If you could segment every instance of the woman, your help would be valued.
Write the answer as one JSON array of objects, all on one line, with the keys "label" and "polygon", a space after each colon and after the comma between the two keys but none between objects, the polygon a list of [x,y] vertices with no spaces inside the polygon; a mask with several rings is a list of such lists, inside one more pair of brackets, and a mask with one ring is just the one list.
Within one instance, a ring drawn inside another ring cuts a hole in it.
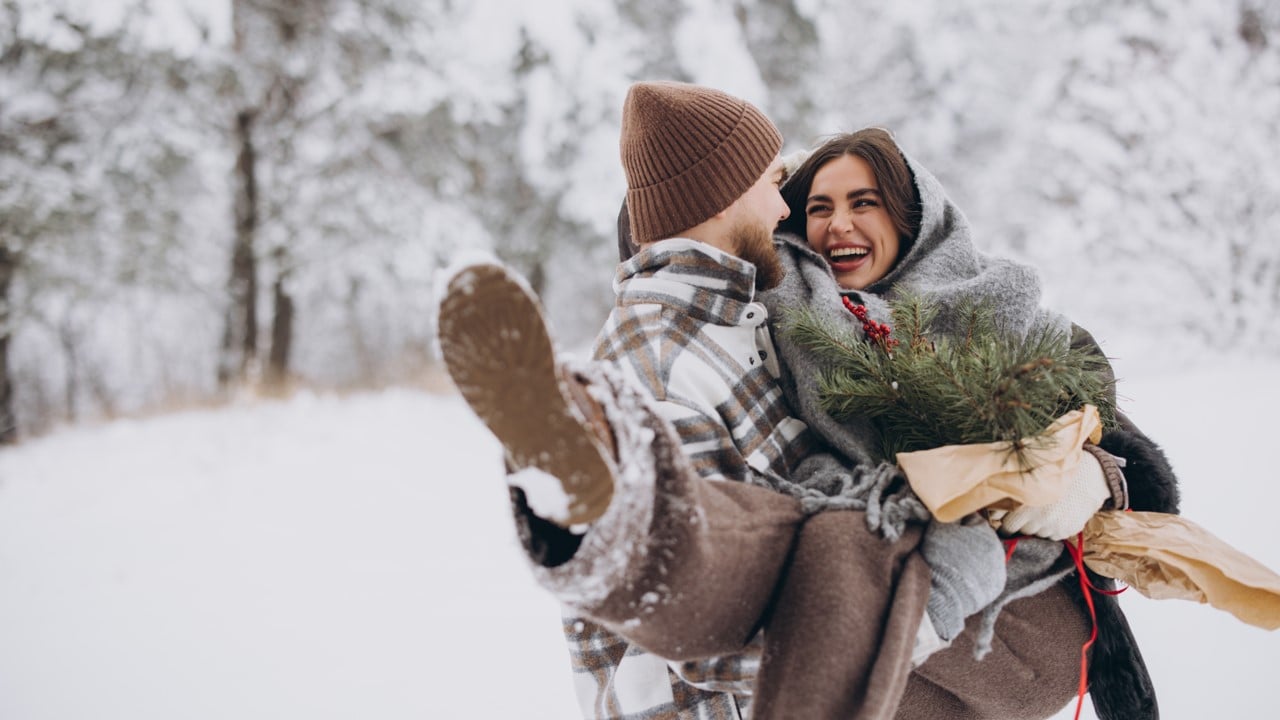
[{"label": "woman", "polygon": [[[963,300],[994,300],[997,328],[1016,337],[1046,323],[1071,330],[1073,345],[1092,349],[1105,361],[1090,334],[1040,307],[1039,281],[1032,269],[976,252],[966,220],[931,174],[902,153],[887,131],[867,129],[829,139],[792,171],[782,191],[791,211],[776,237],[787,275],[781,286],[762,297],[776,322],[800,304],[861,325],[845,308],[842,296],[866,307],[874,320],[889,321],[887,302],[906,291],[929,294],[941,307],[934,329],[942,334],[954,330],[959,319],[950,313]],[[1044,697],[1046,718],[1062,706],[1056,699],[1076,693],[1077,673],[1067,672],[1086,637],[1065,636],[1045,644],[1042,630],[1087,612],[1061,544],[1033,537],[1020,544],[1009,565],[1010,582],[1003,597],[985,616],[984,628],[971,623],[965,640],[932,657],[912,675],[898,717],[999,717],[1015,698]],[[1099,630],[1089,669],[1090,691],[1100,718],[1156,717],[1158,712],[1144,663],[1115,599],[1095,593]],[[878,462],[875,433],[865,421],[838,422],[821,410],[816,383],[796,381],[812,377],[819,366],[804,348],[789,342],[785,319],[774,333],[786,368],[784,386],[796,414],[842,453],[867,464]],[[1177,512],[1176,483],[1160,451],[1121,415],[1118,429],[1105,434],[1101,447],[1130,461],[1124,472],[1130,506],[1142,510]],[[1058,538],[1063,532],[1039,532],[1048,518],[1032,508],[1009,514],[1005,528]],[[976,664],[966,651],[972,642],[985,645],[995,631],[998,649],[984,664]],[[993,627],[996,612],[1007,606],[999,625]],[[1026,715],[1027,706],[1009,707]]]}]

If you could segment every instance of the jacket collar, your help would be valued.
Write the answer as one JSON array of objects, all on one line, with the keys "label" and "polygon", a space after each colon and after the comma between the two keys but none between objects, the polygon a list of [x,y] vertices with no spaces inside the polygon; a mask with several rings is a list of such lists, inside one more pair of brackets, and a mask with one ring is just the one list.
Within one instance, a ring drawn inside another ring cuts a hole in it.
[{"label": "jacket collar", "polygon": [[747,309],[747,305],[755,301],[755,265],[707,244],[687,238],[673,238],[644,245],[638,253],[619,266],[614,282],[619,306],[653,303],[669,306],[703,321],[723,325],[742,325],[746,312],[753,312],[752,321],[760,320],[762,308]]}]

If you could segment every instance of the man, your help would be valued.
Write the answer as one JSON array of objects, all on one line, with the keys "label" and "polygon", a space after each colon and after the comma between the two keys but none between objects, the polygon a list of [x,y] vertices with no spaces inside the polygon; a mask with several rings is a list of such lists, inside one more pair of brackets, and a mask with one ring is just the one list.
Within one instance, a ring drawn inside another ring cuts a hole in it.
[{"label": "man", "polygon": [[[944,597],[951,627],[992,600],[1003,585],[1003,555],[990,528],[942,530],[960,534],[945,545],[971,550],[954,559],[971,582],[958,587],[931,575],[920,551],[922,530],[912,527],[891,543],[870,532],[860,512],[832,512],[808,517],[795,499],[769,489],[789,482],[815,450],[813,437],[782,400],[767,313],[754,293],[775,283],[780,272],[770,233],[788,211],[779,193],[781,135],[751,104],[714,90],[676,83],[641,83],[632,87],[624,104],[621,146],[632,235],[642,250],[620,267],[614,284],[619,297],[594,349],[599,362],[570,369],[557,361],[531,294],[501,268],[480,265],[457,274],[440,309],[442,354],[462,394],[503,442],[512,469],[518,526],[540,582],[572,610],[566,622],[585,714],[594,718],[739,718],[750,701],[752,717],[891,717],[913,662],[940,646],[933,600]],[[738,679],[754,677],[749,698]]]}]

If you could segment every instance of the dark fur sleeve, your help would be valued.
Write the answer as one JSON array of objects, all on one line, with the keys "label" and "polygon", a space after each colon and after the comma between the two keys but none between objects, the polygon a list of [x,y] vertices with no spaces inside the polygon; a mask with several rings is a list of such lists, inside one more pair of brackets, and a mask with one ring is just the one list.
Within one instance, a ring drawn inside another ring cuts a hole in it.
[{"label": "dark fur sleeve", "polygon": [[[1159,720],[1159,711],[1154,687],[1140,650],[1117,597],[1094,591],[1092,595],[1097,619],[1098,636],[1091,653],[1088,677],[1090,694],[1097,716],[1103,720]],[[1125,460],[1123,472],[1128,489],[1130,507],[1135,510],[1178,513],[1179,495],[1176,477],[1163,451],[1122,413],[1117,412],[1117,427],[1104,432],[1099,447]],[[1072,347],[1090,349],[1106,362],[1104,371],[1114,387],[1114,373],[1094,338],[1083,328],[1073,326]],[[1114,589],[1115,582],[1086,570],[1088,577],[1096,588]],[[1073,595],[1083,611],[1087,612],[1084,596],[1077,590]]]},{"label": "dark fur sleeve", "polygon": [[[1121,412],[1117,411],[1117,427],[1105,432],[1098,446],[1111,454],[1124,459],[1126,463],[1123,472],[1128,487],[1130,507],[1135,510],[1163,512],[1175,514],[1179,512],[1179,494],[1176,477],[1163,451]],[[1115,375],[1108,360],[1091,334],[1083,328],[1073,324],[1071,342],[1072,349],[1084,349],[1096,354],[1103,364],[1101,371],[1112,386],[1112,402],[1114,398]]]},{"label": "dark fur sleeve", "polygon": [[1146,436],[1124,416],[1118,412],[1119,427],[1104,433],[1099,446],[1111,454],[1122,458],[1126,461],[1123,471],[1128,488],[1130,508],[1140,511],[1151,511],[1175,514],[1179,512],[1180,495],[1176,477],[1168,460],[1161,448]]},{"label": "dark fur sleeve", "polygon": [[[1137,642],[1120,605],[1119,598],[1094,591],[1092,595],[1097,619],[1098,635],[1090,655],[1088,674],[1090,697],[1097,716],[1102,720],[1159,720],[1159,710],[1154,687]],[[1087,571],[1091,582],[1098,588],[1111,589],[1115,586],[1111,580]],[[1075,586],[1073,597],[1087,615],[1087,608],[1074,576],[1069,576],[1065,581]]]},{"label": "dark fur sleeve", "polygon": [[[1154,688],[1137,643],[1117,598],[1100,593],[1093,593],[1099,632],[1093,651],[1089,670],[1090,694],[1099,719],[1118,720],[1131,718],[1157,720],[1159,713]],[[1128,487],[1130,507],[1135,510],[1175,513],[1179,511],[1179,494],[1176,477],[1162,450],[1122,415],[1118,414],[1119,428],[1104,433],[1099,447],[1127,461],[1123,471]],[[1111,589],[1113,581],[1089,572],[1090,579],[1097,587]]]}]

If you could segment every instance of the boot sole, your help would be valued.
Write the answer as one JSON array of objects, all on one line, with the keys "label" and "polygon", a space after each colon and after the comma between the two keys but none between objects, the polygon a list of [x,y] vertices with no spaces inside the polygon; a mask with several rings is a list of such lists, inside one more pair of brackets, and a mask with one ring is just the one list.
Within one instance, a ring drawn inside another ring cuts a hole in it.
[{"label": "boot sole", "polygon": [[472,409],[504,445],[510,470],[536,468],[558,479],[569,499],[567,519],[552,519],[566,525],[589,522],[602,514],[612,493],[613,473],[599,440],[577,412],[564,387],[555,361],[555,351],[536,298],[500,265],[479,265],[464,269],[451,280],[440,309],[438,330],[442,354],[454,384]]}]

